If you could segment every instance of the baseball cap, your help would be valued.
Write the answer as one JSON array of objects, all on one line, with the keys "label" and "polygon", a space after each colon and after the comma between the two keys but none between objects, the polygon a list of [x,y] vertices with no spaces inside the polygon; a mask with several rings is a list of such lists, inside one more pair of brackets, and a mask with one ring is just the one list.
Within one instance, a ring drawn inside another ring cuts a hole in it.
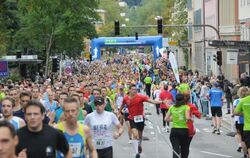
[{"label": "baseball cap", "polygon": [[96,98],[95,96],[94,102],[96,106],[99,105],[101,105],[105,102],[103,97],[97,96]]},{"label": "baseball cap", "polygon": [[219,84],[218,82],[214,82],[213,84],[216,88],[217,86],[218,88]]}]

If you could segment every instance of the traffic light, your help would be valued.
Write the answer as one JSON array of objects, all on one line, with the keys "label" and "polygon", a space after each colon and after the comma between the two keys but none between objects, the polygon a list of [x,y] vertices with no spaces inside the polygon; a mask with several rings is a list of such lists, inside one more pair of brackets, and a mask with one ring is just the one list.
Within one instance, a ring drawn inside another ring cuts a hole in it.
[{"label": "traffic light", "polygon": [[221,51],[217,51],[217,65],[221,66],[222,64],[222,52]]},{"label": "traffic light", "polygon": [[162,18],[158,18],[160,19],[157,19],[157,28],[158,34],[162,34],[163,30],[163,27]]},{"label": "traffic light", "polygon": [[16,59],[20,59],[22,55],[22,52],[21,51],[17,51],[16,54]]},{"label": "traffic light", "polygon": [[215,61],[217,61],[217,56],[215,55],[213,55],[213,61],[217,62]]},{"label": "traffic light", "polygon": [[115,35],[120,35],[120,31],[119,20],[115,20],[114,22],[115,28]]},{"label": "traffic light", "polygon": [[60,60],[56,58],[53,58],[52,61],[52,72],[57,72],[60,68]]},{"label": "traffic light", "polygon": [[138,32],[135,32],[135,39],[138,40]]}]

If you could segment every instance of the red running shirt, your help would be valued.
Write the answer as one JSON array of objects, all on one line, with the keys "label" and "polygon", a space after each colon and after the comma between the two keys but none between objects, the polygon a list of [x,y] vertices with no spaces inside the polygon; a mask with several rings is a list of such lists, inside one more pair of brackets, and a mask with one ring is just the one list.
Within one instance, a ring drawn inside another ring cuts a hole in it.
[{"label": "red running shirt", "polygon": [[147,102],[149,99],[149,97],[145,95],[140,94],[136,94],[133,98],[130,98],[127,94],[124,98],[123,101],[123,105],[127,104],[126,105],[128,106],[128,110],[129,114],[128,119],[133,120],[134,118],[134,116],[143,115],[144,113],[144,111],[143,102]]},{"label": "red running shirt", "polygon": [[[169,100],[173,102],[173,97],[171,93],[165,90],[162,90],[159,96],[160,99],[163,100]],[[170,105],[162,104],[160,104],[160,108],[163,109],[168,109]]]}]

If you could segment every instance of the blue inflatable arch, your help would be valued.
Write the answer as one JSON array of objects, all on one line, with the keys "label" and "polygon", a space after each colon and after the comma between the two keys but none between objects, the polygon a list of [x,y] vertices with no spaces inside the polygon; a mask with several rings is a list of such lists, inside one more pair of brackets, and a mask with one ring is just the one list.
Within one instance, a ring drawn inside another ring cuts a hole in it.
[{"label": "blue inflatable arch", "polygon": [[100,59],[101,59],[101,48],[105,46],[113,47],[122,46],[153,46],[153,52],[154,62],[159,56],[159,49],[163,48],[162,47],[162,36],[139,36],[138,40],[135,39],[135,37],[103,37],[92,39],[91,44],[91,50],[92,58],[93,60]]}]

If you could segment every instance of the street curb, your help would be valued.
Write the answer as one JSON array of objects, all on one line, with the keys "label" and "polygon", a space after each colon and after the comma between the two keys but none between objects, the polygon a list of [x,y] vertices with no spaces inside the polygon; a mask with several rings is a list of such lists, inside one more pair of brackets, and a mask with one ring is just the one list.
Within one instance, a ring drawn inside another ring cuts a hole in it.
[{"label": "street curb", "polygon": [[222,119],[222,127],[230,131],[232,130],[231,127],[231,122],[228,120]]}]

